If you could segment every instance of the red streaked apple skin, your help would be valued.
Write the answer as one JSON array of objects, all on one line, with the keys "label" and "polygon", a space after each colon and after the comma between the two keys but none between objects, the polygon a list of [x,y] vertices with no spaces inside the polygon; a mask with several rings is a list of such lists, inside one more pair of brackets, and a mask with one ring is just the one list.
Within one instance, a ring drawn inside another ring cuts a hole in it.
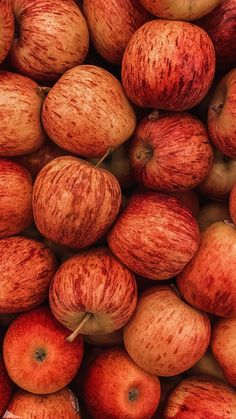
[{"label": "red streaked apple skin", "polygon": [[0,63],[5,59],[10,49],[14,36],[14,18],[12,8],[12,0],[1,0],[0,5],[0,23],[1,27],[0,44]]},{"label": "red streaked apple skin", "polygon": [[45,129],[51,139],[59,146],[71,152],[87,158],[94,158],[103,156],[109,148],[116,148],[124,142],[133,134],[136,123],[136,115],[124,92],[122,85],[111,73],[99,67],[92,65],[84,65],[75,67],[65,73],[53,87],[48,94],[44,102],[42,113],[42,121]]},{"label": "red streaked apple skin", "polygon": [[236,343],[236,318],[228,318],[226,319],[220,319],[213,325],[211,344],[212,351],[216,359],[219,363],[223,370],[226,379],[230,385],[236,387],[236,355],[235,351]]},{"label": "red streaked apple skin", "polygon": [[12,393],[12,383],[8,375],[1,354],[0,356],[0,414],[2,418],[2,416],[10,400]]},{"label": "red streaked apple skin", "polygon": [[168,398],[164,413],[163,419],[233,419],[236,415],[236,397],[235,393],[231,388],[219,381],[206,376],[194,376],[185,379],[179,383],[175,389],[171,393]]},{"label": "red streaked apple skin", "polygon": [[203,355],[207,349],[210,339],[210,323],[208,317],[204,314],[193,308],[182,301],[176,291],[169,286],[157,286],[144,291],[140,296],[134,314],[128,323],[124,328],[124,344],[127,351],[134,362],[146,371],[153,374],[161,376],[171,376],[179,374],[185,371],[194,365]]},{"label": "red streaked apple skin", "polygon": [[[162,116],[156,119],[146,117],[138,124],[130,146],[130,157],[131,165],[135,177],[141,184],[150,189],[169,192],[192,189],[202,182],[210,170],[213,162],[213,153],[209,138],[209,134],[201,121],[189,114],[177,113]],[[188,168],[186,171],[186,162],[187,161]]]},{"label": "red streaked apple skin", "polygon": [[54,0],[53,4],[50,0],[13,0],[13,8],[15,19],[19,26],[19,37],[15,39],[10,52],[11,62],[14,67],[22,73],[36,80],[53,80],[57,78],[67,70],[84,62],[88,51],[89,41],[88,29],[84,18],[79,8],[70,0]]},{"label": "red streaked apple skin", "polygon": [[209,105],[208,116],[208,127],[212,141],[219,150],[228,157],[236,158],[236,68],[225,75],[216,88]]},{"label": "red streaked apple skin", "polygon": [[198,195],[195,190],[189,190],[185,191],[180,191],[171,193],[171,195],[180,201],[188,207],[192,212],[195,218],[198,216],[200,208]]},{"label": "red streaked apple skin", "polygon": [[[85,374],[84,389],[84,393],[85,401],[89,411],[94,419],[101,419],[108,418],[118,419],[122,418],[131,419],[151,419],[156,411],[160,398],[160,383],[158,378],[144,371],[134,363],[123,349],[114,348],[102,352],[89,366]],[[96,386],[96,391],[93,390]]]},{"label": "red streaked apple skin", "polygon": [[28,310],[34,308],[42,303],[47,297],[51,280],[56,270],[57,264],[56,260],[52,252],[44,243],[23,237],[12,237],[0,240],[0,272],[1,282],[0,305],[0,313],[16,313]]},{"label": "red streaked apple skin", "polygon": [[67,260],[59,269],[55,275],[51,284],[49,296],[51,310],[56,318],[66,327],[71,330],[75,330],[82,320],[86,312],[94,314],[79,332],[83,334],[101,334],[109,333],[121,328],[126,324],[133,313],[137,302],[137,288],[134,274],[119,262],[107,248],[98,248],[92,250],[83,252]]},{"label": "red streaked apple skin", "polygon": [[147,23],[137,30],[129,42],[124,54],[122,64],[122,82],[125,90],[129,98],[137,105],[150,108],[158,108],[166,110],[181,111],[189,109],[198,104],[204,97],[207,93],[210,87],[214,76],[215,68],[215,52],[212,42],[206,33],[201,28],[186,22],[162,20],[155,20]]},{"label": "red streaked apple skin", "polygon": [[229,205],[230,215],[235,225],[236,225],[236,182],[235,184],[231,191],[230,196]]},{"label": "red streaked apple skin", "polygon": [[121,192],[119,184],[117,180],[112,174],[105,170],[97,168],[91,164],[78,158],[68,156],[55,159],[49,163],[41,170],[34,183],[33,196],[33,210],[35,222],[38,229],[44,237],[59,244],[77,248],[85,247],[93,243],[106,232],[115,219],[119,211],[121,203]]},{"label": "red streaked apple skin", "polygon": [[[83,340],[81,334],[76,338],[73,343],[69,343],[66,339],[68,335],[68,330],[57,321],[52,314],[49,308],[45,307],[41,307],[21,314],[12,322],[5,335],[3,345],[3,355],[6,368],[11,379],[21,388],[32,393],[39,394],[48,394],[60,390],[70,383],[75,376],[79,368],[83,354]],[[41,359],[38,353],[42,350],[45,356]]]},{"label": "red streaked apple skin", "polygon": [[0,158],[0,238],[9,236],[20,233],[28,227],[30,226],[33,220],[32,205],[33,182],[30,173],[20,165],[9,160]]},{"label": "red streaked apple skin", "polygon": [[185,300],[194,307],[212,314],[223,317],[236,317],[236,262],[235,258],[236,240],[236,230],[232,223],[220,222],[216,222],[201,233],[201,239],[199,248],[196,254],[177,277],[178,290]]},{"label": "red streaked apple skin", "polygon": [[133,195],[126,208],[120,216],[108,234],[108,243],[111,250],[119,260],[135,272],[147,278],[156,280],[167,279],[172,277],[182,270],[187,263],[193,256],[198,248],[199,240],[199,230],[196,222],[191,212],[186,206],[176,199],[170,196],[153,192],[148,192]]}]

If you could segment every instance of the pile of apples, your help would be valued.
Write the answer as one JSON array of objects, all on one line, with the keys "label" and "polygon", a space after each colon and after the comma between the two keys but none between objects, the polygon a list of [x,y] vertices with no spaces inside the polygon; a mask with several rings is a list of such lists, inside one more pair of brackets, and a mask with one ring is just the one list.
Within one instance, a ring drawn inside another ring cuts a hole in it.
[{"label": "pile of apples", "polygon": [[0,0],[0,367],[0,417],[26,419],[158,419],[236,419],[236,66],[236,0]]}]

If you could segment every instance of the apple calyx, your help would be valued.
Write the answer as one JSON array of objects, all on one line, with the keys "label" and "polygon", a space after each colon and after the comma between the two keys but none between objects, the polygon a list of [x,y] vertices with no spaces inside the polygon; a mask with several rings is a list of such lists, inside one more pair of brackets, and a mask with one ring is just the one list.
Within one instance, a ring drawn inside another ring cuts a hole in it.
[{"label": "apple calyx", "polygon": [[77,327],[66,339],[68,342],[72,343],[78,335],[79,335],[80,331],[84,325],[85,324],[87,323],[90,318],[91,318],[93,314],[91,313],[86,313],[83,318],[79,325]]},{"label": "apple calyx", "polygon": [[148,115],[148,120],[153,121],[157,121],[155,120],[159,119],[160,115],[158,110],[154,110],[153,112]]},{"label": "apple calyx", "polygon": [[224,103],[220,103],[216,104],[213,104],[211,107],[212,111],[218,115],[220,113],[224,106]]},{"label": "apple calyx", "polygon": [[132,402],[137,400],[139,397],[139,390],[136,388],[131,388],[133,389],[129,390],[128,395],[128,400]]},{"label": "apple calyx", "polygon": [[107,157],[111,152],[113,152],[114,149],[110,147],[106,152],[101,158],[95,166],[96,167],[100,166],[102,163]]},{"label": "apple calyx", "polygon": [[43,362],[45,360],[46,356],[46,350],[42,348],[38,348],[35,353],[34,356],[36,360],[36,361],[41,362]]},{"label": "apple calyx", "polygon": [[37,86],[35,89],[36,93],[44,99],[47,95],[51,89],[50,87],[44,86]]}]

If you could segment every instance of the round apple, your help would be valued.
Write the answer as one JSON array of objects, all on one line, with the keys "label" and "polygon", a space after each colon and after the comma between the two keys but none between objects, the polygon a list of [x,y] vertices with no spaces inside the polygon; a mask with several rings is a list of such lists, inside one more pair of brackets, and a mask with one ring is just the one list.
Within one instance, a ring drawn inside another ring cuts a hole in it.
[{"label": "round apple", "polygon": [[12,0],[4,0],[0,2],[0,24],[1,28],[0,43],[0,64],[5,59],[10,49],[14,36],[14,17],[12,7]]},{"label": "round apple", "polygon": [[189,109],[198,104],[204,97],[207,93],[213,80],[215,69],[215,51],[211,40],[203,29],[195,25],[186,22],[165,20],[153,20],[145,24],[137,30],[129,42],[124,54],[122,64],[122,82],[125,90],[129,98],[138,106],[149,108],[154,108],[175,111],[181,111]]},{"label": "round apple", "polygon": [[195,218],[198,216],[200,208],[198,195],[195,190],[186,190],[188,191],[184,191],[172,192],[171,195],[172,196],[174,197],[185,204],[192,212]]},{"label": "round apple", "polygon": [[200,230],[201,231],[205,230],[207,228],[212,224],[218,221],[227,221],[227,219],[230,223],[230,216],[229,211],[228,204],[227,204],[220,202],[211,202],[202,206],[198,215],[197,220]]},{"label": "round apple", "polygon": [[2,416],[11,398],[13,387],[12,383],[7,373],[1,354],[0,357],[0,415]]}]

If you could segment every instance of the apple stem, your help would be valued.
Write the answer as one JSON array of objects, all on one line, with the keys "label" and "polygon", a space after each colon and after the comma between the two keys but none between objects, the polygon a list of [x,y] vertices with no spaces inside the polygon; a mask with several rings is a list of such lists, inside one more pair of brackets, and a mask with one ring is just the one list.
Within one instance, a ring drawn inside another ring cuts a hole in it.
[{"label": "apple stem", "polygon": [[50,87],[42,86],[37,86],[39,87],[35,87],[37,88],[35,89],[38,94],[44,98],[49,92],[51,89]]},{"label": "apple stem", "polygon": [[139,160],[144,157],[151,158],[152,154],[153,156],[153,152],[150,148],[150,150],[144,150],[139,152],[136,156],[137,160]]},{"label": "apple stem", "polygon": [[65,339],[71,343],[75,340],[75,338],[79,335],[82,328],[87,322],[91,317],[92,315],[92,313],[86,313],[81,322],[77,327],[77,328]]},{"label": "apple stem", "polygon": [[155,120],[159,119],[160,115],[158,110],[154,110],[151,114],[148,115],[148,119],[151,121],[155,121]]},{"label": "apple stem", "polygon": [[97,168],[106,158],[114,149],[112,148],[108,148],[108,150],[106,152],[101,158],[96,165]]}]

